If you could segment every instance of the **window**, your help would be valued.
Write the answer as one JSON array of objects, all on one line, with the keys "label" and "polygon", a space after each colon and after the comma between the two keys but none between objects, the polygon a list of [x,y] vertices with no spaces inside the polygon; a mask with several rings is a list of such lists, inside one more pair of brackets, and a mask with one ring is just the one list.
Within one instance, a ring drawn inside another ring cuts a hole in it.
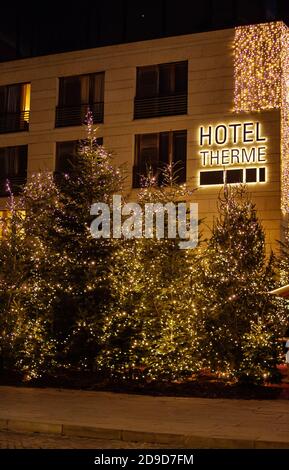
[{"label": "window", "polygon": [[256,182],[257,180],[257,169],[255,168],[247,168],[246,171],[246,181],[247,183]]},{"label": "window", "polygon": [[171,63],[142,67],[137,68],[137,75],[136,94],[134,112],[134,119],[174,115],[187,114],[187,97],[188,75],[188,62],[181,62]]},{"label": "window", "polygon": [[263,167],[261,168],[232,169],[225,170],[202,171],[200,173],[200,186],[217,185],[225,183],[225,180],[228,184],[243,183],[257,183],[266,182],[266,168]]},{"label": "window", "polygon": [[266,180],[266,168],[259,168],[259,182],[265,182]]},{"label": "window", "polygon": [[[73,141],[58,142],[56,146],[56,162],[55,169],[56,173],[67,173],[72,170],[75,157],[79,144],[79,140]],[[97,141],[98,146],[103,144],[103,137],[98,137]]]},{"label": "window", "polygon": [[136,135],[135,140],[135,163],[133,169],[133,187],[137,188],[141,186],[141,180],[142,176],[146,176],[149,169],[152,169],[158,180],[158,184],[162,184],[161,171],[165,164],[172,163],[176,163],[176,175],[178,183],[182,183],[186,181],[186,174],[187,130],[182,130],[180,131]]},{"label": "window", "polygon": [[28,130],[29,128],[30,100],[31,86],[28,82],[24,84],[20,84],[1,86],[0,89],[0,133],[4,133],[22,131]]},{"label": "window", "polygon": [[94,122],[98,123],[103,122],[104,98],[104,73],[91,74],[60,78],[59,83],[59,104],[56,110],[56,127],[71,126],[80,125],[84,122],[88,108],[93,114]]},{"label": "window", "polygon": [[227,170],[225,174],[224,172],[224,177],[226,178],[226,182],[229,184],[239,183],[243,183],[243,169],[233,169],[231,170]]},{"label": "window", "polygon": [[18,146],[14,147],[0,148],[0,196],[7,196],[9,193],[7,185],[8,181],[11,189],[14,194],[18,194],[21,185],[25,184],[27,176],[27,146]]},{"label": "window", "polygon": [[200,185],[202,186],[206,185],[223,184],[223,172],[222,170],[220,171],[204,171],[200,172]]}]

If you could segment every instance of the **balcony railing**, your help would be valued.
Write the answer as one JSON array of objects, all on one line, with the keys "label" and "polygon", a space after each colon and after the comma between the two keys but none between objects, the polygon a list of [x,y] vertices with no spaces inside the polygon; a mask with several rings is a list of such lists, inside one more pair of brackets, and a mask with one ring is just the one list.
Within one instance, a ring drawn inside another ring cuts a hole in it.
[{"label": "balcony railing", "polygon": [[0,133],[4,133],[15,132],[25,131],[29,130],[29,118],[30,112],[28,109],[27,111],[23,111],[15,113],[0,113]]},{"label": "balcony railing", "polygon": [[23,173],[23,175],[12,176],[0,177],[0,197],[8,197],[9,195],[9,188],[13,194],[14,195],[18,195],[23,185],[25,185],[27,179],[27,175]]},{"label": "balcony railing", "polygon": [[84,104],[76,106],[66,106],[64,107],[60,106],[56,107],[56,118],[55,127],[62,127],[77,126],[82,125],[85,121],[86,115],[89,109],[93,115],[93,119],[94,123],[99,123],[103,122],[104,114],[104,102],[98,102],[91,104]]},{"label": "balcony railing", "polygon": [[187,113],[187,94],[179,94],[177,95],[164,96],[149,98],[135,98],[134,105],[134,119],[150,118],[174,115],[181,115]]}]

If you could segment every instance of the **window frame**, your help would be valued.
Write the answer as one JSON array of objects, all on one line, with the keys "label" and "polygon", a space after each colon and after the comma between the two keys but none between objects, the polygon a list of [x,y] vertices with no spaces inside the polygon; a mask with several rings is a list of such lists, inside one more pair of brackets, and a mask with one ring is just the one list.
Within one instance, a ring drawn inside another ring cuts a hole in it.
[{"label": "window frame", "polygon": [[[179,174],[179,184],[186,182],[187,174],[187,147],[188,133],[187,129],[183,129],[177,130],[164,131],[153,133],[136,134],[134,139],[135,143],[133,173],[133,189],[141,188],[140,179],[144,175],[139,172],[146,166],[151,168],[156,173],[156,177],[158,181],[158,185],[161,185],[162,181],[161,176],[159,173],[162,167],[166,164],[178,164],[181,160],[175,161],[176,145],[176,141],[175,137],[183,134],[185,143],[184,159],[182,169],[176,168],[176,170]],[[156,142],[157,154],[157,161],[154,163],[146,162],[142,162],[141,157],[141,138],[147,135],[155,135],[157,138]],[[161,138],[167,135],[168,137],[168,143],[167,158],[163,158],[161,154]],[[138,178],[135,173],[139,169]]]},{"label": "window frame", "polygon": [[[92,105],[96,103],[104,103],[105,83],[105,71],[100,71],[98,72],[92,72],[74,75],[63,76],[58,78],[58,102],[57,106],[61,108],[75,107],[79,106],[88,105]],[[80,85],[80,96],[81,94],[81,79],[87,76],[89,80],[88,91],[88,102],[82,104],[81,99],[78,103],[72,104],[65,104],[63,100],[65,87],[64,84],[65,80],[74,79],[72,78],[79,79]],[[103,77],[102,82],[102,100],[98,101],[94,101],[95,85],[94,77],[98,75]]]},{"label": "window frame", "polygon": [[[69,168],[65,169],[65,164],[62,170],[58,168],[62,166],[57,164],[63,156],[68,157],[70,156],[68,155],[73,155],[73,151],[72,153],[67,153],[66,156],[63,152],[62,156],[59,152],[59,150],[61,145],[70,144],[74,145],[74,152],[81,141],[76,139],[77,140],[73,140],[61,141],[56,142],[55,151],[55,157],[54,172],[60,174],[64,174],[69,172]],[[97,145],[102,146],[103,144],[103,137],[98,137],[97,140]]]},{"label": "window frame", "polygon": [[[136,67],[136,88],[135,99],[158,98],[168,96],[175,96],[179,95],[188,94],[188,60],[180,60],[182,61],[167,62],[163,63],[140,66]],[[140,88],[139,77],[144,69],[155,69],[157,75],[156,80],[156,85],[157,93],[149,96],[145,96],[139,93]],[[161,71],[167,69],[171,70],[169,76],[171,81],[173,74],[174,88],[170,93],[165,93],[161,91]],[[186,85],[185,89],[180,91],[176,91],[176,68],[178,65],[182,65],[186,66]]]},{"label": "window frame", "polygon": [[[23,109],[22,111],[21,107],[21,103],[25,100],[23,100],[24,96],[24,92],[25,86],[30,85],[30,91],[31,89],[31,82],[27,81],[28,82],[11,83],[3,85],[0,85],[0,88],[6,88],[7,90],[10,88],[18,86],[20,91],[19,98],[19,108],[14,112],[10,112],[13,113],[20,113],[26,111]],[[3,111],[0,107],[0,115],[10,114],[11,113],[7,111],[8,105],[8,93],[6,93],[5,100],[4,110]],[[30,98],[29,109],[28,111],[30,111],[31,104],[31,100]]]}]

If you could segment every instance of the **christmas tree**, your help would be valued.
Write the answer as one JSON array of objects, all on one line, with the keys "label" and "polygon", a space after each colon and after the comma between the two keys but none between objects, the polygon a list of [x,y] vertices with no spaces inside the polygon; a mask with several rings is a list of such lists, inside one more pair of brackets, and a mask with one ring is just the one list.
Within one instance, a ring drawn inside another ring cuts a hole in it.
[{"label": "christmas tree", "polygon": [[283,235],[283,239],[280,243],[280,255],[279,259],[280,263],[281,281],[283,285],[285,285],[289,284],[289,231],[288,218],[285,226]]},{"label": "christmas tree", "polygon": [[[280,254],[278,259],[280,272],[280,286],[284,286],[289,284],[289,233],[288,218],[288,214],[287,217],[283,235],[283,239],[280,243]],[[289,337],[289,317],[286,323],[284,327],[284,332],[283,337]],[[289,310],[289,305],[288,300],[280,299],[279,297],[279,303],[282,303],[283,309]],[[288,315],[289,316],[289,312]]]},{"label": "christmas tree", "polygon": [[93,367],[94,359],[98,350],[98,328],[102,321],[103,312],[110,296],[110,269],[111,257],[114,250],[115,242],[110,239],[94,239],[90,232],[90,226],[92,219],[90,212],[91,205],[96,202],[111,203],[113,194],[121,192],[123,176],[119,168],[113,167],[111,155],[101,146],[97,145],[96,130],[92,121],[92,115],[88,112],[87,121],[87,138],[80,142],[78,151],[71,162],[71,167],[67,173],[58,175],[57,183],[60,192],[59,209],[56,209],[54,230],[48,234],[47,241],[57,248],[55,263],[55,269],[57,273],[57,281],[55,278],[57,300],[54,305],[54,329],[56,333],[58,343],[64,345],[60,351],[63,357],[63,363],[78,366],[82,368]]},{"label": "christmas tree", "polygon": [[27,184],[22,194],[17,201],[10,192],[9,209],[10,216],[8,220],[2,222],[3,229],[0,245],[0,269],[1,273],[0,288],[1,307],[0,334],[0,346],[2,367],[6,369],[18,370],[22,372],[25,378],[29,379],[38,375],[39,371],[44,371],[51,367],[55,350],[55,346],[52,337],[52,302],[54,298],[54,289],[50,279],[45,279],[44,273],[49,272],[52,266],[47,247],[43,242],[43,234],[49,229],[48,222],[54,212],[54,206],[57,199],[57,189],[50,174],[38,174],[33,177],[31,182]]},{"label": "christmas tree", "polygon": [[[158,381],[180,381],[205,368],[221,377],[242,381],[260,382],[277,378],[276,365],[282,356],[282,338],[288,321],[288,308],[268,293],[276,284],[276,267],[274,257],[266,258],[264,233],[254,206],[244,187],[225,187],[218,201],[218,217],[214,223],[210,239],[195,250],[180,249],[178,232],[169,236],[169,209],[164,214],[164,234],[159,234],[156,226],[140,238],[133,236],[129,239],[93,238],[90,229],[92,219],[90,212],[93,202],[106,202],[112,207],[113,196],[122,190],[122,172],[113,166],[110,154],[96,142],[95,129],[89,114],[87,126],[87,138],[81,142],[77,153],[71,160],[68,172],[56,175],[46,172],[33,175],[17,199],[10,195],[10,218],[2,230],[0,246],[0,354],[2,367],[21,371],[29,379],[59,368],[96,371],[110,378]],[[149,204],[154,204],[154,217],[158,218],[166,204],[176,205],[191,196],[192,191],[177,182],[174,165],[167,165],[162,171],[160,187],[156,183],[157,179],[150,169],[137,198],[143,213]],[[288,276],[288,244],[285,240],[282,262],[283,276]]]},{"label": "christmas tree", "polygon": [[203,365],[223,376],[256,382],[275,378],[280,348],[279,340],[286,317],[278,309],[278,305],[268,292],[274,285],[273,257],[266,261],[264,232],[258,219],[254,205],[243,187],[230,188],[225,185],[224,194],[220,195],[218,203],[219,215],[213,226],[212,234],[199,266],[198,281],[196,285],[199,311],[199,321],[200,335],[203,339],[202,349]]},{"label": "christmas tree", "polygon": [[[98,367],[113,377],[153,380],[176,379],[190,374],[198,367],[195,356],[198,343],[195,333],[194,324],[196,320],[196,312],[191,291],[191,273],[190,268],[194,261],[194,257],[190,251],[179,249],[179,238],[157,238],[155,229],[150,238],[145,238],[123,241],[121,248],[115,254],[115,261],[112,273],[114,297],[104,325],[102,342],[103,347],[98,359]],[[143,178],[143,186],[139,193],[138,201],[143,209],[147,203],[161,204],[176,203],[190,194],[185,185],[177,185],[174,166],[168,165],[162,171],[162,185],[157,187],[155,175],[149,171],[148,176]]]},{"label": "christmas tree", "polygon": [[[11,345],[14,368],[22,370],[30,377],[40,374],[47,369],[44,363],[53,352],[54,365],[68,367],[72,366],[85,368],[93,365],[98,348],[98,329],[102,319],[102,313],[110,294],[110,259],[115,246],[111,240],[95,240],[90,233],[90,209],[93,202],[110,202],[113,194],[121,189],[122,177],[120,170],[113,167],[110,154],[102,147],[98,145],[90,112],[87,119],[87,138],[80,143],[79,150],[71,162],[71,167],[67,173],[55,176],[50,173],[42,173],[33,176],[24,188],[17,203],[11,194],[12,205],[10,227],[0,243],[1,282],[0,289],[2,314],[1,325],[1,339],[2,350],[7,342],[7,324],[10,329],[10,337],[18,338],[18,347]],[[37,351],[42,355],[40,360]]]}]

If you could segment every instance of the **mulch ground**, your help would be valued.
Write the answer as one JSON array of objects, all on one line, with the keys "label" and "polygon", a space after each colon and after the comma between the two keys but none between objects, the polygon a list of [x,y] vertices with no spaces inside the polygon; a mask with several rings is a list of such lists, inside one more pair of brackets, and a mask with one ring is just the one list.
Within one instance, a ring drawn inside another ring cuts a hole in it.
[{"label": "mulch ground", "polygon": [[174,396],[233,399],[289,399],[289,383],[285,383],[286,378],[286,370],[281,368],[280,372],[283,376],[283,381],[279,384],[256,385],[240,384],[236,384],[226,381],[217,379],[211,376],[207,375],[185,381],[181,383],[164,382],[150,382],[152,383],[133,381],[128,381],[124,382],[102,379],[92,373],[76,372],[64,373],[52,376],[48,376],[27,382],[23,380],[19,374],[3,373],[0,374],[0,385],[38,387],[42,388],[44,387],[77,389],[93,391],[106,391],[118,393],[125,393],[140,394],[160,396]]}]

